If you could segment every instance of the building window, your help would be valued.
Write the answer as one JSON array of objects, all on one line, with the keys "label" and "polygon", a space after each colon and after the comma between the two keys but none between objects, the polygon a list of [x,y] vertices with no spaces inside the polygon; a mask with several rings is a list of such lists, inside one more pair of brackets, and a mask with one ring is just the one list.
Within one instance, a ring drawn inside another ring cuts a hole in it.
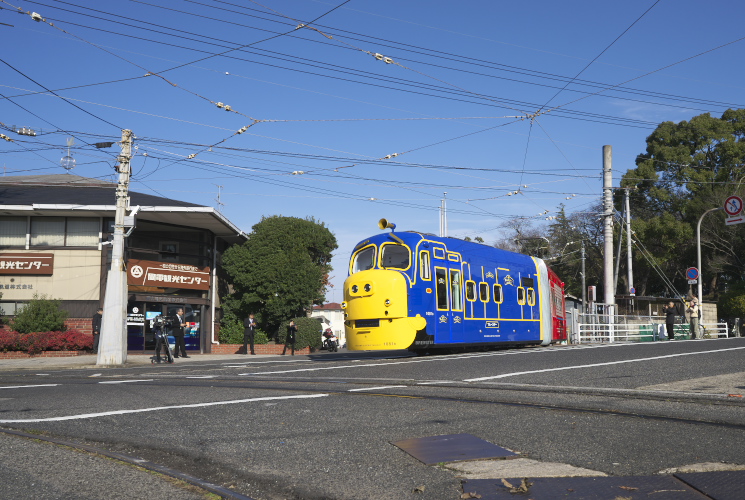
[{"label": "building window", "polygon": [[17,247],[25,247],[26,243],[27,221],[27,217],[2,217],[0,220],[0,246],[4,247],[8,246]]},{"label": "building window", "polygon": [[166,262],[178,262],[179,242],[166,242],[160,242],[161,261]]},{"label": "building window", "polygon": [[31,231],[30,246],[64,246],[65,226],[65,219],[61,217],[31,217]]},{"label": "building window", "polygon": [[67,218],[66,242],[66,246],[97,246],[99,242],[100,219],[96,218]]}]

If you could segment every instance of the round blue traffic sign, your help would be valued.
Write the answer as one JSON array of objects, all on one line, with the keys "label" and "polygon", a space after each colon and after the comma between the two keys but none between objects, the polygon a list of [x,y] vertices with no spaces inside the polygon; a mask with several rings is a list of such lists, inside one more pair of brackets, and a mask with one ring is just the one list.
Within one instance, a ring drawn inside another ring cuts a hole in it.
[{"label": "round blue traffic sign", "polygon": [[686,275],[687,279],[692,280],[697,280],[699,277],[699,270],[695,267],[691,267],[686,270]]}]

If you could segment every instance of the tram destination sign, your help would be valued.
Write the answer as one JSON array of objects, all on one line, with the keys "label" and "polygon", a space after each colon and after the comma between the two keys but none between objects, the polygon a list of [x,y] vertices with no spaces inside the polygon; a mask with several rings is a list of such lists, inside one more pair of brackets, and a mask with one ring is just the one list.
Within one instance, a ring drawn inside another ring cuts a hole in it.
[{"label": "tram destination sign", "polygon": [[53,275],[54,259],[54,254],[40,253],[0,253],[0,275],[44,275],[49,276]]},{"label": "tram destination sign", "polygon": [[200,267],[184,264],[130,259],[127,263],[127,281],[129,285],[152,286],[152,287],[206,290],[210,289],[210,267]]}]

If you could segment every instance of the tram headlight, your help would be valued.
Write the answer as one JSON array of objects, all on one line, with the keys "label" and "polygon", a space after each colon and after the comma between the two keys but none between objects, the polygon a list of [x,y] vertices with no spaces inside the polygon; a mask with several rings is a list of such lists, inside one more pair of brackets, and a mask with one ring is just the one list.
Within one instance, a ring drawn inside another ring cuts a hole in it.
[{"label": "tram headlight", "polygon": [[346,309],[347,307],[347,302],[345,301],[341,303],[341,307],[342,309]]},{"label": "tram headlight", "polygon": [[371,285],[368,283],[364,285],[364,289],[366,292],[370,292],[371,290]]},{"label": "tram headlight", "polygon": [[391,301],[390,299],[386,299],[384,302],[384,304],[387,308],[388,307],[391,305]]},{"label": "tram headlight", "polygon": [[357,293],[359,289],[357,285],[353,285],[351,288],[352,293]]}]

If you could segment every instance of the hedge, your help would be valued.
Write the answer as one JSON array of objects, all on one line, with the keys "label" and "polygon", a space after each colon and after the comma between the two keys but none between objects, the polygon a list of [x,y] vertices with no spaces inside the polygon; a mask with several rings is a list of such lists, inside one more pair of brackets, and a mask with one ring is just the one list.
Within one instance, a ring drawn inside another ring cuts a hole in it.
[{"label": "hedge", "polygon": [[93,337],[75,330],[62,331],[39,332],[23,334],[13,331],[0,331],[0,352],[19,351],[23,351],[29,354],[37,354],[44,351],[73,351],[88,350],[92,349],[93,343]]}]

